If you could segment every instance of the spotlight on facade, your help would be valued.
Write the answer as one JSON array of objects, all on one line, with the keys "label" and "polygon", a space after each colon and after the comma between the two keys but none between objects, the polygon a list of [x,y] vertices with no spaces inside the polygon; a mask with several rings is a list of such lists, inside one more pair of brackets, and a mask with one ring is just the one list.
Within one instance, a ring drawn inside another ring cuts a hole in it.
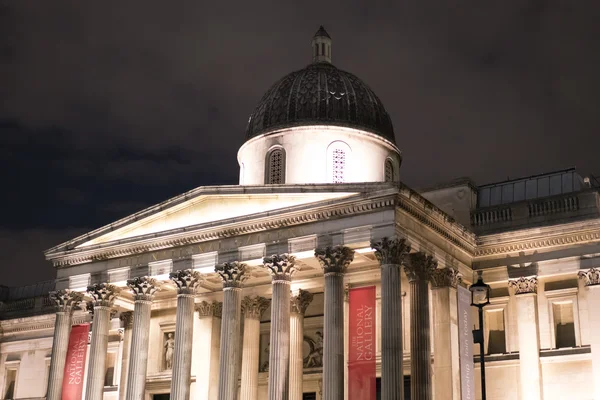
[{"label": "spotlight on facade", "polygon": [[478,271],[478,281],[469,287],[472,298],[471,306],[474,306],[478,308],[479,323],[479,329],[473,331],[474,342],[479,344],[480,349],[481,383],[482,400],[486,400],[485,369],[485,353],[484,338],[483,315],[483,308],[491,302],[489,302],[491,287],[483,282],[482,271]]}]

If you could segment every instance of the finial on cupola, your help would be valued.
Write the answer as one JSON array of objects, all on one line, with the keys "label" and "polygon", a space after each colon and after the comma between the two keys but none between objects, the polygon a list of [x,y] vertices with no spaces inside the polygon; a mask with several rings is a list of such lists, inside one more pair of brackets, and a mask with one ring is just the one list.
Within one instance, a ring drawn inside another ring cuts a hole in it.
[{"label": "finial on cupola", "polygon": [[331,38],[323,26],[321,26],[315,34],[312,40],[313,62],[324,62],[331,63],[331,52],[332,42]]}]

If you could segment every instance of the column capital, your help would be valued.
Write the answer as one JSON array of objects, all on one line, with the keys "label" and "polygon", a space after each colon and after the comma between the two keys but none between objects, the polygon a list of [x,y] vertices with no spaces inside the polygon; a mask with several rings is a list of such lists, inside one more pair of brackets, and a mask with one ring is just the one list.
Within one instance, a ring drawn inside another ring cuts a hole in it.
[{"label": "column capital", "polygon": [[112,307],[117,296],[120,293],[121,289],[113,285],[106,283],[101,283],[88,286],[87,291],[92,297],[93,299],[92,303],[93,307]]},{"label": "column capital", "polygon": [[513,288],[515,295],[534,293],[534,295],[537,291],[538,281],[537,276],[532,276],[528,277],[520,277],[516,279],[509,279],[508,283],[509,287]]},{"label": "column capital", "polygon": [[202,302],[195,304],[195,308],[198,313],[200,318],[205,317],[212,317],[213,315],[213,304],[206,301],[202,301]]},{"label": "column capital", "polygon": [[246,272],[246,264],[241,263],[238,261],[234,261],[232,262],[226,262],[216,266],[215,271],[220,275],[223,280],[223,288],[240,288],[243,282],[247,279]]},{"label": "column capital", "polygon": [[293,313],[304,315],[305,311],[312,301],[314,296],[313,294],[305,290],[299,289],[298,295],[291,297],[291,306],[290,310],[292,314]]},{"label": "column capital", "polygon": [[431,276],[432,287],[437,288],[441,288],[448,287],[457,288],[458,283],[462,282],[462,275],[456,269],[449,267],[444,268],[438,268],[434,270]]},{"label": "column capital", "polygon": [[406,255],[410,253],[411,247],[409,243],[403,238],[389,239],[385,237],[380,241],[371,241],[371,248],[375,250],[375,255],[381,266],[391,264],[398,265],[402,264]]},{"label": "column capital", "polygon": [[355,251],[345,246],[327,246],[327,247],[315,250],[315,256],[318,260],[324,270],[325,275],[333,273],[337,273],[341,274],[345,273],[348,267],[353,260]]},{"label": "column capital", "polygon": [[242,299],[241,305],[242,311],[246,319],[256,319],[260,320],[264,311],[268,308],[270,304],[270,300],[263,297],[257,296],[249,297],[251,296],[247,296]]},{"label": "column capital", "polygon": [[433,256],[421,251],[421,252],[410,253],[405,257],[404,264],[405,272],[409,281],[410,282],[418,280],[424,280],[429,281],[431,278],[433,273],[437,268],[438,262]]},{"label": "column capital", "polygon": [[128,311],[126,312],[121,312],[119,316],[120,321],[122,322],[124,330],[125,329],[131,329],[133,326],[133,313],[132,311]]},{"label": "column capital", "polygon": [[79,304],[83,299],[83,294],[79,292],[73,291],[69,289],[61,289],[63,290],[54,291],[49,293],[50,300],[55,303],[56,311],[59,312],[72,313]]},{"label": "column capital", "polygon": [[192,269],[186,269],[169,273],[170,280],[174,282],[177,286],[178,295],[195,295],[197,287],[199,286],[202,280],[202,276],[199,272]]},{"label": "column capital", "polygon": [[591,268],[587,270],[582,270],[578,272],[578,278],[584,280],[585,286],[593,286],[600,285],[600,268]]},{"label": "column capital", "polygon": [[158,284],[155,279],[146,276],[142,277],[138,277],[131,279],[127,281],[127,286],[132,290],[133,294],[134,301],[152,301],[154,296],[155,292],[159,290]]},{"label": "column capital", "polygon": [[223,302],[220,302],[216,301],[212,303],[213,312],[213,316],[216,318],[222,318],[222,316]]},{"label": "column capital", "polygon": [[279,255],[273,255],[269,257],[265,257],[263,260],[263,265],[270,273],[272,277],[272,282],[283,281],[291,281],[292,275],[296,272],[295,261],[295,257],[287,254],[283,254]]}]

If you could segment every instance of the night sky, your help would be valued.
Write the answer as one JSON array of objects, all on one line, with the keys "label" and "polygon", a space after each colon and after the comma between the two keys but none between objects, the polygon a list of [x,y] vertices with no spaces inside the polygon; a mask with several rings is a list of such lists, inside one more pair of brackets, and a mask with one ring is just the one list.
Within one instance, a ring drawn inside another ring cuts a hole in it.
[{"label": "night sky", "polygon": [[576,166],[581,174],[600,174],[599,95],[600,91],[600,1],[554,1],[532,0],[485,2],[479,0],[398,2],[314,1],[290,2],[228,1],[126,1],[109,6],[107,2],[0,0],[0,168],[2,176],[0,239],[0,285],[21,285],[54,278],[54,268],[43,260],[43,250],[197,186],[238,183],[237,150],[244,140],[244,129],[251,111],[271,84],[284,75],[311,62],[311,37],[322,23],[333,38],[333,64],[362,78],[381,98],[393,120],[397,143],[404,156],[400,179],[416,189],[467,175],[480,184]]}]

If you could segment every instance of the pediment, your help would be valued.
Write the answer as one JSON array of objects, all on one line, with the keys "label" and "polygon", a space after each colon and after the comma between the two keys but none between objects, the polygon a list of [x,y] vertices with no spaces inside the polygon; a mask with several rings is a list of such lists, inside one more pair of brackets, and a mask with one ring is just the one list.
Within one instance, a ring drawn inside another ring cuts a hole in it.
[{"label": "pediment", "polygon": [[128,217],[130,221],[114,229],[109,229],[106,233],[99,232],[94,236],[71,247],[77,249],[139,237],[145,237],[179,229],[249,216],[255,214],[278,210],[284,211],[285,208],[346,197],[355,194],[342,192],[322,193],[262,193],[214,194],[202,195],[159,210],[144,217],[139,218],[135,215]]}]

